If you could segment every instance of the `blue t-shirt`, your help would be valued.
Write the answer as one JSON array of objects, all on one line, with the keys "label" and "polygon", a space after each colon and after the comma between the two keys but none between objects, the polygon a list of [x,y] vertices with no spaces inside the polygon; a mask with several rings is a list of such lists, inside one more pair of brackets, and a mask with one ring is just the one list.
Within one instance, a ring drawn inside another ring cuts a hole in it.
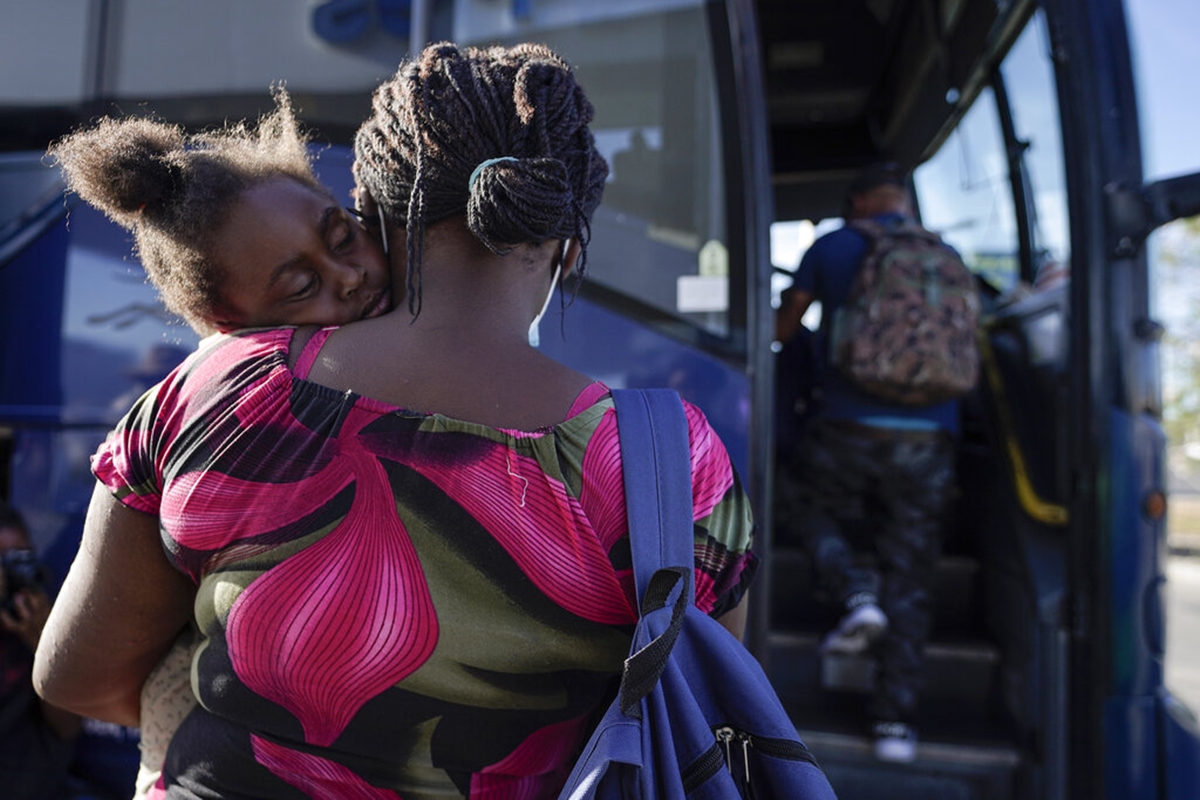
[{"label": "blue t-shirt", "polygon": [[[832,326],[837,310],[845,303],[859,265],[866,252],[868,244],[864,236],[853,228],[845,227],[818,238],[802,258],[794,283],[796,289],[813,295],[822,306],[817,351],[821,360],[820,369],[823,376],[823,398],[815,413],[826,418],[846,419],[879,427],[943,429],[957,435],[959,424],[959,402],[955,400],[924,407],[912,407],[887,404],[856,389],[835,369],[829,367],[829,343]],[[903,219],[899,214],[883,214],[873,219],[885,223]]]}]

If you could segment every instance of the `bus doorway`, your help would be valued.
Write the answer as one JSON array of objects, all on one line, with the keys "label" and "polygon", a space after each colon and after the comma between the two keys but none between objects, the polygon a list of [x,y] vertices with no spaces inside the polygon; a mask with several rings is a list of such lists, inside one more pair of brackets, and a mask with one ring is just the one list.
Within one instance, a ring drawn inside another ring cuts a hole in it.
[{"label": "bus doorway", "polygon": [[[884,764],[872,758],[863,730],[863,699],[877,681],[874,659],[821,655],[817,644],[837,619],[810,585],[809,559],[795,539],[795,526],[774,503],[769,672],[795,704],[796,722],[810,734],[841,797],[1094,797],[1187,796],[1195,789],[1196,723],[1162,688],[1161,550],[1166,537],[1159,503],[1165,480],[1156,347],[1161,328],[1149,311],[1144,236],[1174,215],[1196,213],[1196,177],[1142,187],[1126,33],[1119,7],[1097,19],[1074,5],[1030,2],[992,19],[987,10],[965,3],[928,24],[897,25],[884,50],[890,86],[923,74],[922,84],[899,91],[875,90],[876,124],[870,131],[872,159],[897,158],[914,168],[912,186],[921,220],[960,252],[977,276],[987,313],[981,329],[982,378],[963,406],[959,459],[960,496],[934,577],[934,614],[919,721],[923,744],[914,765]],[[772,116],[777,250],[774,292],[784,291],[804,250],[816,236],[842,225],[830,164],[852,139],[847,127],[777,123]],[[778,343],[776,440],[804,423],[810,404],[794,374],[795,343]],[[784,38],[781,17],[765,12],[764,38]],[[786,491],[789,469],[781,458],[774,466],[775,497]],[[898,29],[939,31],[920,46]],[[786,79],[768,55],[766,85]],[[1175,198],[1171,212],[1154,200],[1159,191]],[[1107,117],[1091,105],[1102,97],[1111,102]],[[795,70],[790,85],[805,86]]]},{"label": "bus doorway", "polygon": [[[1195,177],[1144,185],[1125,8],[1119,0],[865,0],[793,3],[776,0],[446,0],[315,2],[300,10],[288,0],[167,5],[145,0],[74,0],[75,13],[54,21],[34,7],[8,9],[14,60],[39,66],[0,79],[5,204],[0,221],[0,283],[4,352],[0,362],[0,491],[30,514],[58,565],[70,564],[92,481],[86,459],[114,421],[112,403],[134,383],[131,371],[158,344],[190,349],[195,340],[149,294],[122,233],[77,207],[67,223],[56,183],[39,165],[46,143],[102,111],[137,108],[198,128],[269,108],[268,84],[284,78],[326,149],[324,177],[344,193],[349,184],[350,138],[374,87],[416,43],[544,40],[570,60],[596,106],[595,135],[613,171],[597,220],[587,279],[565,309],[551,308],[542,326],[545,351],[614,386],[673,386],[704,410],[725,442],[755,502],[762,561],[747,644],[764,664],[841,797],[1091,798],[1200,796],[1197,724],[1163,675],[1164,466],[1158,312],[1150,298],[1145,238],[1156,226],[1200,209]],[[837,224],[847,183],[862,164],[891,159],[910,169],[921,219],[967,257],[989,302],[985,375],[965,409],[960,450],[961,496],[938,569],[919,757],[906,766],[877,763],[856,714],[872,675],[864,661],[826,662],[814,647],[829,619],[808,585],[806,561],[772,504],[797,404],[777,410],[777,388],[811,396],[814,378],[800,350],[777,375],[772,298],[790,279],[771,267],[771,227],[792,228],[793,252],[778,265],[792,271],[805,241]],[[1057,267],[1065,280],[1052,287],[1043,279]]]}]

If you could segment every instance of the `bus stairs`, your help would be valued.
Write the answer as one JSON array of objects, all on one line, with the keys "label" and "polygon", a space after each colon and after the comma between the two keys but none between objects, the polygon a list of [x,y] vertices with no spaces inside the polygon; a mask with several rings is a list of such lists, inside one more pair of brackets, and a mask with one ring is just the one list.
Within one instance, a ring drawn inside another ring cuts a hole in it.
[{"label": "bus stairs", "polygon": [[946,553],[936,569],[933,632],[925,648],[926,678],[916,724],[920,739],[916,761],[902,765],[876,760],[863,707],[875,676],[870,658],[821,655],[817,645],[836,620],[836,614],[813,598],[807,559],[800,550],[775,547],[771,583],[771,619],[766,670],[802,736],[826,772],[840,800],[919,798],[967,800],[1004,800],[1017,796],[1023,755],[993,714],[1000,676],[1000,651],[983,630],[979,560],[969,555]]}]

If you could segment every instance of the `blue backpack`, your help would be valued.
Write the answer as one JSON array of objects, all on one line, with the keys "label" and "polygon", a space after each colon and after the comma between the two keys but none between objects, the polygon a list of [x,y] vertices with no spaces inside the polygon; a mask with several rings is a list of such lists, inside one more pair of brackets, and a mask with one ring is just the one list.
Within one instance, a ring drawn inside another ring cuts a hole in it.
[{"label": "blue backpack", "polygon": [[785,798],[792,800],[834,800],[834,792],[810,751],[806,748],[757,660],[720,623],[694,606],[693,510],[687,422],[678,394],[669,390],[613,390],[621,445],[635,579],[640,603],[640,616],[617,696],[595,729],[558,800],[681,800],[685,799],[730,800]]}]

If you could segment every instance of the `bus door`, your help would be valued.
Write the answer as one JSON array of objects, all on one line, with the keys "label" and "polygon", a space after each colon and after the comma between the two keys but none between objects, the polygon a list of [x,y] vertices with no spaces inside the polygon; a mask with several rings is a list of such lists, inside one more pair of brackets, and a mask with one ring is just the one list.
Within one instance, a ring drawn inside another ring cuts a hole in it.
[{"label": "bus door", "polygon": [[1141,141],[1125,12],[1116,1],[1084,4],[1051,0],[1045,3],[1056,63],[1066,156],[1071,246],[1069,349],[1072,367],[1063,422],[1068,452],[1067,472],[1075,487],[1069,502],[1070,701],[1070,789],[1080,796],[1193,797],[1200,793],[1200,747],[1194,718],[1188,719],[1163,685],[1164,617],[1161,592],[1164,570],[1166,477],[1159,351],[1163,325],[1153,317],[1145,240],[1151,230],[1175,218],[1200,213],[1200,174],[1143,186]]},{"label": "bus door", "polygon": [[[921,84],[921,89],[900,82],[879,106],[925,91],[931,101],[909,98],[917,114],[895,123],[892,149],[857,151],[859,165],[889,158],[914,167],[912,188],[919,218],[960,253],[977,278],[985,310],[987,380],[963,401],[958,470],[960,497],[954,518],[949,520],[933,580],[933,630],[924,650],[924,677],[915,725],[922,741],[914,764],[881,763],[873,757],[865,700],[879,678],[873,658],[821,655],[817,643],[837,619],[838,609],[815,591],[798,532],[800,521],[777,511],[770,662],[772,676],[793,707],[794,718],[842,797],[1063,797],[1067,765],[1062,740],[1043,731],[1062,731],[1065,657],[1063,603],[1066,543],[1062,522],[1054,513],[1031,516],[1022,502],[1033,496],[1046,507],[1061,505],[1064,488],[1054,465],[1053,417],[1066,371],[1065,284],[1052,289],[1044,279],[1068,254],[1064,168],[1052,63],[1045,53],[1046,19],[1028,3],[997,15],[995,7],[968,6],[941,43],[950,53],[973,54],[957,70],[887,63],[887,72]],[[781,242],[792,236],[790,251],[776,265],[789,272],[812,240],[840,225],[845,186],[855,169],[839,169],[820,196],[796,179],[810,197],[787,204],[807,210],[810,217],[776,228]],[[1019,445],[1035,473],[1013,471],[1009,454]],[[865,561],[871,559],[870,531],[850,531]],[[776,466],[776,491],[788,492],[789,466]],[[896,43],[896,53],[926,51],[919,38]],[[901,16],[891,21],[898,28],[923,30]],[[821,153],[810,153],[811,173],[819,169]],[[1029,341],[1040,349],[1031,359]],[[1032,290],[1039,271],[1044,281]]]},{"label": "bus door", "polygon": [[[926,650],[926,679],[917,726],[923,738],[916,764],[900,768],[873,761],[863,730],[862,698],[876,680],[869,660],[821,658],[815,644],[834,619],[805,585],[806,561],[790,534],[789,520],[776,517],[769,671],[842,797],[903,797],[942,791],[973,797],[1192,797],[1198,758],[1194,724],[1162,687],[1162,531],[1163,445],[1156,346],[1162,327],[1148,314],[1144,236],[1169,217],[1195,212],[1196,184],[1191,178],[1142,187],[1136,109],[1121,3],[1048,3],[956,4],[934,20],[895,12],[881,38],[891,91],[872,98],[880,116],[868,145],[855,144],[849,127],[834,141],[814,125],[784,129],[807,147],[776,149],[774,171],[781,212],[805,211],[787,235],[807,242],[836,225],[841,197],[830,164],[890,159],[915,167],[913,186],[921,219],[963,254],[984,291],[983,379],[964,407],[959,473],[962,497],[936,574],[934,634]],[[803,50],[773,23],[762,29],[779,40],[772,51],[817,63],[841,41],[809,31]],[[815,119],[834,115],[833,105],[809,113]],[[776,265],[794,270],[799,253]],[[904,105],[920,111],[905,121]]]}]

